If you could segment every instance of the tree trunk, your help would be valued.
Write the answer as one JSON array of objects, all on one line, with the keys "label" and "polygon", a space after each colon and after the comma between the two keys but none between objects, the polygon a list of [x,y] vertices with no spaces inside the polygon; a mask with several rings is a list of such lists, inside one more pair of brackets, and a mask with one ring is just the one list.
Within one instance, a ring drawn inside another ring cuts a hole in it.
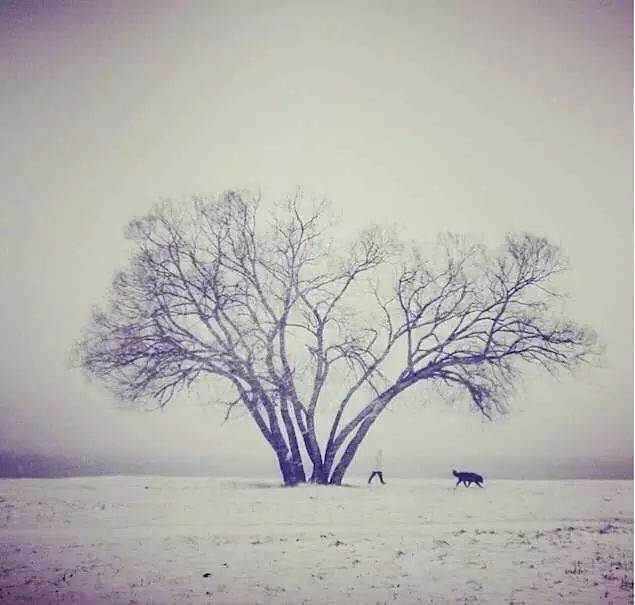
[{"label": "tree trunk", "polygon": [[321,485],[325,485],[329,483],[328,478],[328,473],[325,468],[321,465],[317,466],[319,467],[314,467],[310,481],[313,483]]},{"label": "tree trunk", "polygon": [[296,483],[294,479],[292,470],[288,462],[287,457],[285,453],[280,453],[276,452],[277,457],[279,466],[282,476],[284,485],[295,485]]},{"label": "tree trunk", "polygon": [[[341,485],[342,480],[356,453],[361,443],[371,427],[380,414],[394,398],[408,387],[413,382],[410,380],[405,380],[400,383],[392,386],[385,391],[377,398],[374,409],[361,423],[356,433],[351,440],[345,450],[339,462],[330,476],[329,483],[335,485]],[[332,452],[332,458],[334,459],[336,453]]]},{"label": "tree trunk", "polygon": [[[276,454],[283,480],[285,485],[295,485],[306,480],[302,466],[301,458],[299,458],[299,466],[293,463],[293,455],[288,446],[280,429],[275,409],[271,404],[265,406],[269,422],[269,434],[267,440]],[[302,472],[299,472],[300,468]]]},{"label": "tree trunk", "polygon": [[342,457],[333,472],[328,483],[335,485],[341,485],[342,480],[356,453],[359,446],[368,432],[378,415],[373,415],[364,420],[361,424],[357,432],[347,446]]},{"label": "tree trunk", "polygon": [[288,462],[291,472],[293,485],[306,482],[306,478],[301,455],[296,436],[294,424],[288,409],[288,402],[284,399],[281,403],[281,413],[289,444],[290,454]]},{"label": "tree trunk", "polygon": [[291,455],[285,443],[278,443],[274,449],[278,462],[284,485],[289,486],[297,485],[300,481],[297,480],[297,476],[295,468],[291,461]]},{"label": "tree trunk", "polygon": [[324,464],[322,458],[322,453],[317,440],[315,432],[315,426],[313,416],[309,414],[307,421],[305,440],[307,446],[307,450],[311,459],[313,466],[312,474],[310,479],[311,483],[324,484],[328,483],[328,473],[325,473]]}]

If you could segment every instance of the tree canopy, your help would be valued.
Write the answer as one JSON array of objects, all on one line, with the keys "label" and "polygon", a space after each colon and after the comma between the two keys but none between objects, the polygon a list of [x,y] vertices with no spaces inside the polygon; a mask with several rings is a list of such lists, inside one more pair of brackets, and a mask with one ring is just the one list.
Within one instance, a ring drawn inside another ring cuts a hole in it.
[{"label": "tree canopy", "polygon": [[[351,243],[337,240],[333,213],[328,202],[307,203],[300,194],[292,195],[267,213],[250,192],[229,191],[215,199],[195,198],[188,204],[159,203],[146,217],[131,221],[126,232],[135,249],[130,264],[115,277],[105,305],[95,310],[76,351],[82,366],[124,399],[136,400],[150,398],[165,406],[177,392],[204,378],[217,398],[223,393],[228,412],[240,405],[246,409],[275,453],[285,483],[313,482],[340,484],[364,437],[387,406],[406,390],[423,381],[467,393],[475,410],[488,417],[505,411],[515,380],[524,366],[537,365],[550,372],[579,365],[596,352],[594,332],[555,314],[553,278],[567,268],[559,249],[545,239],[527,234],[508,235],[496,251],[452,235],[426,247],[402,242],[391,232],[377,227],[362,230]],[[315,423],[326,400],[331,411],[326,442],[320,443]]]}]

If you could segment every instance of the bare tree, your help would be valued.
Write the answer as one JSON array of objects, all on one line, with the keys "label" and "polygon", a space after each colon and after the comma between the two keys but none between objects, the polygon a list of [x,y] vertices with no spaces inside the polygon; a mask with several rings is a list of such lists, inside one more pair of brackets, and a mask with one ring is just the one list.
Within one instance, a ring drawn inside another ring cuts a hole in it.
[{"label": "bare tree", "polygon": [[[276,455],[285,485],[307,481],[340,484],[360,445],[379,415],[404,391],[423,381],[467,393],[475,409],[487,417],[503,411],[521,365],[538,364],[551,373],[560,367],[573,368],[594,353],[594,333],[569,321],[553,318],[552,278],[566,267],[557,248],[544,239],[525,234],[507,237],[500,250],[492,252],[450,236],[428,251],[402,244],[381,229],[366,229],[346,248],[328,236],[334,229],[326,202],[308,205],[296,194],[263,218],[256,196],[231,191],[214,200],[195,198],[190,205],[159,204],[148,216],[130,223],[127,233],[135,248],[130,266],[115,278],[106,307],[96,310],[76,350],[82,366],[125,399],[155,398],[162,407],[181,389],[207,376],[213,393],[227,393],[227,417],[237,405],[245,408]],[[331,414],[327,442],[319,443],[316,422],[324,401]],[[312,467],[308,477],[303,459]]]}]

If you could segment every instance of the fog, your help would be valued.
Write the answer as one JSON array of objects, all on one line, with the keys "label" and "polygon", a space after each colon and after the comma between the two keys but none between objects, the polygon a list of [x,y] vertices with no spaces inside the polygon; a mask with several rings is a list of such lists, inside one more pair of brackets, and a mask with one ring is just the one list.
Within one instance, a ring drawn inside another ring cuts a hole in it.
[{"label": "fog", "polygon": [[219,193],[230,188],[252,188],[269,200],[300,185],[308,193],[327,196],[340,213],[344,232],[372,223],[396,223],[403,237],[427,241],[446,231],[465,233],[495,247],[510,230],[542,234],[562,247],[572,266],[560,285],[572,295],[565,302],[566,315],[597,330],[605,349],[601,364],[557,377],[532,370],[516,393],[508,416],[489,423],[465,407],[432,399],[395,405],[374,426],[351,471],[365,473],[377,447],[384,449],[386,475],[435,475],[457,467],[475,467],[488,475],[567,476],[595,468],[633,471],[633,372],[632,2],[279,2],[93,2],[3,3],[0,12],[1,112],[0,297],[0,450],[20,453],[104,460],[123,468],[218,474],[276,474],[275,458],[248,417],[222,424],[224,412],[204,385],[160,411],[148,412],[123,404],[69,365],[70,350],[87,322],[92,305],[101,303],[114,273],[126,264],[130,251],[122,229],[131,218],[145,214],[159,198]]}]

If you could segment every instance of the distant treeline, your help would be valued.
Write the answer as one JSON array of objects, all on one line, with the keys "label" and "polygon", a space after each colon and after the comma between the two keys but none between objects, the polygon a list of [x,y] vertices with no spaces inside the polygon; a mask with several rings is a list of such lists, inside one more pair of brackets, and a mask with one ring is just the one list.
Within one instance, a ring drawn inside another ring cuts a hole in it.
[{"label": "distant treeline", "polygon": [[0,452],[0,477],[9,478],[40,478],[65,477],[110,474],[115,474],[122,471],[121,467],[118,469],[116,464],[109,464],[88,458],[76,458],[61,456],[52,456],[37,454],[6,452]]},{"label": "distant treeline", "polygon": [[209,474],[209,469],[192,469],[187,465],[179,465],[163,462],[95,459],[88,457],[76,457],[9,452],[0,452],[0,477],[7,478],[47,478],[127,474],[125,475],[178,474],[184,475],[191,474]]},{"label": "distant treeline", "polygon": [[[226,476],[244,477],[272,476],[263,469],[248,468],[243,465],[220,470],[212,459],[204,458],[189,461],[110,459],[81,456],[68,456],[0,451],[0,478],[47,478],[110,475],[159,475],[182,476]],[[551,461],[540,462],[535,460],[531,466],[519,462],[477,463],[473,470],[480,472],[489,479],[525,479],[530,480],[553,479],[633,479],[633,458],[615,459]],[[450,471],[443,473],[438,468],[417,470],[411,467],[407,469],[395,469],[390,476],[405,478],[450,478]]]}]

